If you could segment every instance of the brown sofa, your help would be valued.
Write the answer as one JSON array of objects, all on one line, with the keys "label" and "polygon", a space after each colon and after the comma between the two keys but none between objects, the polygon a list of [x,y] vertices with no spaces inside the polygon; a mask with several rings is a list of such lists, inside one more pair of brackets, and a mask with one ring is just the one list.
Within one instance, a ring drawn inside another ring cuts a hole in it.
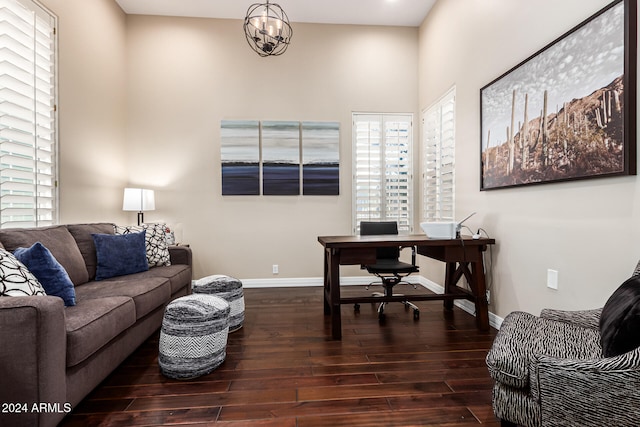
[{"label": "brown sofa", "polygon": [[75,286],[76,306],[65,307],[61,298],[53,296],[0,297],[0,406],[0,425],[23,426],[54,426],[141,344],[161,326],[165,305],[173,299],[189,293],[191,281],[191,250],[187,247],[170,247],[171,265],[151,268],[147,271],[94,282],[97,262],[92,233],[114,234],[114,226],[108,223],[65,225],[26,229],[0,229],[0,243],[8,252],[20,247],[28,247],[38,241],[47,247],[67,272]]}]

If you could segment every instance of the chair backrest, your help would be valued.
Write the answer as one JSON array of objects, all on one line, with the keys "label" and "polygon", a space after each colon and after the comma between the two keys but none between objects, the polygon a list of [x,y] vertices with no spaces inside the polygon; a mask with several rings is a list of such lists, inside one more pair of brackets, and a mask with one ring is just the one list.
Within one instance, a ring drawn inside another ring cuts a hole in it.
[{"label": "chair backrest", "polygon": [[[398,235],[398,226],[396,221],[384,221],[376,222],[362,221],[360,224],[360,235]],[[375,256],[379,259],[398,259],[400,254],[400,247],[389,247],[387,248],[378,248]]]}]

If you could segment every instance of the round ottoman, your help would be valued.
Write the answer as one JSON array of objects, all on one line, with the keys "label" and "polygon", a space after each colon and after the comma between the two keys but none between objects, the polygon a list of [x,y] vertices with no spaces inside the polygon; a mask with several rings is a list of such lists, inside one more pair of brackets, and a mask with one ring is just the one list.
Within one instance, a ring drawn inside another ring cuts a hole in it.
[{"label": "round ottoman", "polygon": [[224,275],[211,275],[193,282],[192,287],[193,294],[206,294],[215,295],[224,299],[229,303],[230,307],[229,332],[233,332],[239,329],[243,326],[245,308],[242,283],[241,281],[232,277]]},{"label": "round ottoman", "polygon": [[168,377],[179,379],[188,379],[208,374],[225,361],[229,319],[230,305],[223,299],[212,295],[202,294],[193,294],[178,298],[169,303],[165,310],[160,336],[158,361],[162,373]]}]

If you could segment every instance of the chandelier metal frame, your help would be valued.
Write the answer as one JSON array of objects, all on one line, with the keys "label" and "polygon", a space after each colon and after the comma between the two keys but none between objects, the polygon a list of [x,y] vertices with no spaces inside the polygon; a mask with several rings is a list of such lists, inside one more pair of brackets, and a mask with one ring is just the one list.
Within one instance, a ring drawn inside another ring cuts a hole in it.
[{"label": "chandelier metal frame", "polygon": [[246,39],[251,48],[262,57],[273,56],[278,56],[284,53],[289,45],[293,32],[287,15],[284,11],[281,6],[275,3],[271,3],[267,0],[267,3],[255,3],[250,6],[247,11],[243,26]]}]

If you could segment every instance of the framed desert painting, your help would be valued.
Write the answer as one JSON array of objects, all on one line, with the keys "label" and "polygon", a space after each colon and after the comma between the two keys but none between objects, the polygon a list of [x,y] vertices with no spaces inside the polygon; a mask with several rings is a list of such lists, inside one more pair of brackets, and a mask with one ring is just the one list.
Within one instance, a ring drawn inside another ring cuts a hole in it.
[{"label": "framed desert painting", "polygon": [[609,176],[636,175],[636,0],[616,0],[480,90],[481,114],[481,190]]}]

